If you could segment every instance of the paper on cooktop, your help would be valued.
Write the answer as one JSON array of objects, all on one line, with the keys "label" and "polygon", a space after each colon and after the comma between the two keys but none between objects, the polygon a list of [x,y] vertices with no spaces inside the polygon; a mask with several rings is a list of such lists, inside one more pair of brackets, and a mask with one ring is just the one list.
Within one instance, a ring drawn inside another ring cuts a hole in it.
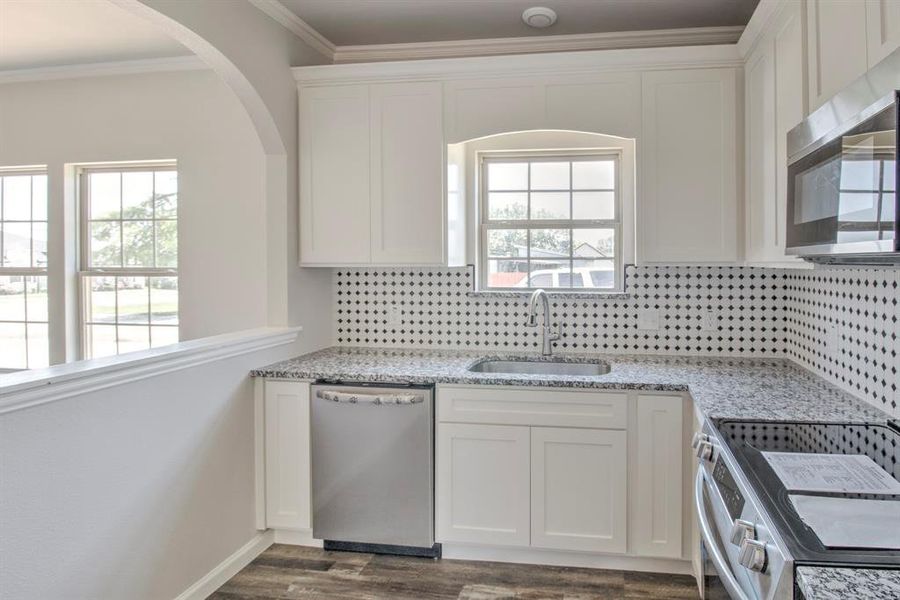
[{"label": "paper on cooktop", "polygon": [[873,494],[900,494],[900,483],[867,456],[859,455],[766,452],[761,452],[788,491],[800,492],[831,492]]},{"label": "paper on cooktop", "polygon": [[900,501],[892,500],[869,500],[815,496],[789,495],[792,504],[803,521],[812,529],[823,544],[828,547],[840,548],[900,549]]}]

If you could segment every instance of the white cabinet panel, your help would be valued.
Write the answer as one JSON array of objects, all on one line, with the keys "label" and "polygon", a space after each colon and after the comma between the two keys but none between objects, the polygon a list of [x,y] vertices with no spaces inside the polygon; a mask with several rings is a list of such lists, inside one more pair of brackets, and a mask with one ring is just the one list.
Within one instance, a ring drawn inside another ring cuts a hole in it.
[{"label": "white cabinet panel", "polygon": [[577,390],[536,388],[530,389],[503,389],[491,386],[441,386],[438,401],[438,419],[443,422],[468,422],[488,424],[566,426],[588,428],[607,428],[624,429],[627,424],[627,393]]},{"label": "white cabinet panel", "polygon": [[370,195],[369,96],[368,85],[300,89],[300,259],[302,264],[364,264],[370,261]]},{"label": "white cabinet panel", "polygon": [[868,68],[867,49],[867,7],[865,2],[860,0],[807,0],[808,28],[809,102],[809,112],[813,112],[843,87],[864,73]]},{"label": "white cabinet panel", "polygon": [[787,197],[788,182],[787,167],[787,133],[802,121],[806,104],[806,97],[803,38],[803,11],[800,3],[789,3],[777,22],[774,37],[775,67],[775,149],[776,175],[776,213],[774,238],[775,242],[774,259],[781,262],[800,262],[798,257],[785,255],[786,239]]},{"label": "white cabinet panel", "polygon": [[531,538],[532,546],[545,548],[620,553],[626,552],[627,513],[626,432],[619,431],[536,427],[531,429],[532,479],[532,511]]},{"label": "white cabinet panel", "polygon": [[548,79],[545,90],[546,104],[546,128],[553,129],[583,131],[632,138],[640,137],[640,75],[635,72],[623,72],[574,78],[570,76]]},{"label": "white cabinet panel", "polygon": [[642,94],[643,136],[638,145],[642,166],[637,198],[639,261],[644,263],[663,262],[734,262],[738,260],[737,181],[736,73],[734,69],[692,69],[643,73]]},{"label": "white cabinet panel", "polygon": [[438,425],[436,458],[437,466],[436,510],[437,514],[437,540],[441,542],[461,542],[521,546],[529,546],[530,505],[529,470],[529,427],[458,424],[442,424]]},{"label": "white cabinet panel", "polygon": [[900,46],[900,0],[866,0],[866,18],[868,43],[867,50],[868,66],[872,67]]},{"label": "white cabinet panel", "polygon": [[445,86],[446,116],[446,143],[455,143],[494,134],[541,129],[545,127],[544,89],[542,84],[530,78],[504,78],[503,80],[489,79],[449,82]]},{"label": "white cabinet panel", "polygon": [[682,460],[682,399],[670,396],[639,395],[637,399],[634,433],[636,440],[635,481],[633,486],[634,534],[632,538],[632,549],[634,553],[645,556],[680,558],[682,554],[682,505],[683,491]]},{"label": "white cabinet panel", "polygon": [[759,45],[749,59],[745,68],[745,114],[746,170],[745,177],[746,193],[745,197],[747,242],[747,260],[752,263],[765,262],[773,255],[777,244],[776,235],[776,223],[778,216],[778,203],[776,193],[776,167],[775,60],[774,43],[770,38]]},{"label": "white cabinet panel", "polygon": [[265,381],[265,456],[266,478],[266,525],[270,528],[303,530],[311,528],[310,447],[310,387],[308,383],[277,381]]},{"label": "white cabinet panel", "polygon": [[371,86],[372,186],[371,200],[372,220],[372,264],[441,264],[444,260],[445,218],[443,188],[443,176],[445,164],[442,124],[442,89],[440,83],[397,83]]}]

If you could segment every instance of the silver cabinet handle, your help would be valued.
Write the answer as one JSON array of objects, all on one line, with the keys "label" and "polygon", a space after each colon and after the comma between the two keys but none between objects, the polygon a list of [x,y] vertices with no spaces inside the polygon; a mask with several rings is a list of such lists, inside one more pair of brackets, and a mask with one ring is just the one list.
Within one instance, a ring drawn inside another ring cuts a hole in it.
[{"label": "silver cabinet handle", "polygon": [[740,587],[731,570],[727,561],[715,541],[712,530],[707,518],[703,501],[704,485],[704,474],[701,467],[698,471],[695,483],[695,504],[701,536],[707,548],[721,580],[733,600],[750,600]]},{"label": "silver cabinet handle", "polygon": [[370,394],[350,392],[342,392],[330,390],[317,390],[316,395],[319,398],[324,400],[338,403],[361,404],[392,405],[405,405],[422,403],[425,399],[424,395],[418,394]]}]

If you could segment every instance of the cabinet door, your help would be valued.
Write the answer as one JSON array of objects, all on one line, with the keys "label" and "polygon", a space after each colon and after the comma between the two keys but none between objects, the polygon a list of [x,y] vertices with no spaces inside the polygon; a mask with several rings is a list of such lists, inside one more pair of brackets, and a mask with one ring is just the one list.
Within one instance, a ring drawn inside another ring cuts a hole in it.
[{"label": "cabinet door", "polygon": [[809,112],[813,112],[838,91],[868,69],[867,46],[866,3],[859,0],[807,0],[808,20],[808,39],[809,91],[810,101]]},{"label": "cabinet door", "polygon": [[300,259],[302,264],[314,265],[365,264],[370,261],[370,123],[368,87],[361,85],[314,88],[301,88],[300,93]]},{"label": "cabinet door", "polygon": [[680,558],[682,554],[683,443],[682,424],[682,398],[669,396],[639,395],[636,404],[636,425],[634,433],[636,437],[635,481],[633,486],[634,534],[632,541],[632,549],[637,555],[676,558]]},{"label": "cabinet door", "polygon": [[443,139],[441,83],[402,83],[375,85],[371,86],[371,157],[372,263],[377,264],[422,264],[439,265],[444,262],[445,216],[443,190],[443,176],[446,160]]},{"label": "cabinet door", "polygon": [[734,69],[688,69],[644,73],[642,77],[642,137],[638,142],[642,166],[637,199],[639,258],[640,262],[735,262],[738,258],[736,115],[736,74]]},{"label": "cabinet door", "polygon": [[900,46],[900,2],[896,0],[866,0],[866,15],[868,46],[868,67],[872,67]]},{"label": "cabinet door", "polygon": [[520,131],[543,129],[545,121],[544,85],[533,78],[505,78],[499,81],[495,79],[482,79],[470,81],[448,82],[445,87],[447,143],[456,143],[484,136]]},{"label": "cabinet door", "polygon": [[775,69],[775,152],[776,174],[776,218],[774,223],[775,259],[780,262],[800,262],[799,257],[786,255],[787,197],[788,176],[787,171],[787,133],[802,121],[806,104],[803,40],[803,11],[800,3],[788,3],[778,19],[774,35]]},{"label": "cabinet door", "polygon": [[548,79],[545,90],[546,106],[546,128],[553,129],[592,132],[631,138],[639,137],[640,127],[640,96],[641,90],[640,75],[635,72],[616,72],[577,76],[565,75]]},{"label": "cabinet door", "polygon": [[745,131],[746,151],[745,200],[747,260],[753,263],[765,262],[774,255],[778,204],[776,194],[776,170],[775,59],[774,44],[771,39],[765,39],[749,58],[745,70]]},{"label": "cabinet door", "polygon": [[529,459],[529,428],[521,426],[499,426],[440,423],[437,429],[437,487],[436,500],[437,522],[437,540],[443,542],[484,543],[498,545],[529,546]]},{"label": "cabinet door", "polygon": [[303,530],[311,528],[310,479],[310,387],[308,383],[273,381],[265,381],[265,423],[266,523],[268,528]]},{"label": "cabinet door", "polygon": [[623,431],[553,428],[537,427],[531,429],[532,479],[532,505],[531,546],[555,549],[624,553],[626,549],[626,504],[627,492],[626,435]]}]

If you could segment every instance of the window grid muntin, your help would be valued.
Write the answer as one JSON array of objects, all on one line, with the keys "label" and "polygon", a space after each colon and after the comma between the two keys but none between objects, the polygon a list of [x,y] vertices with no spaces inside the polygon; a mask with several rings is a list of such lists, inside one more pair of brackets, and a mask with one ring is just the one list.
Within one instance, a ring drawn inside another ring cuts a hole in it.
[{"label": "window grid muntin", "polygon": [[[47,229],[49,225],[49,199],[47,194],[44,198],[45,208],[44,213],[48,217],[44,219],[34,219],[34,177],[45,177],[45,191],[47,187],[46,179],[47,172],[45,167],[27,167],[25,168],[0,168],[0,278],[21,277],[23,286],[22,301],[22,319],[6,319],[0,314],[0,325],[20,325],[24,327],[25,358],[23,362],[25,369],[34,368],[31,361],[30,336],[33,325],[49,326],[49,305],[46,318],[36,319],[29,312],[29,298],[34,292],[29,291],[29,279],[42,280],[44,290],[48,288],[47,264],[37,266],[35,260],[34,223],[43,224],[49,241],[49,233]],[[29,223],[29,266],[9,266],[5,264],[6,251],[5,247],[6,223]],[[29,219],[7,219],[4,195],[5,191],[4,178],[23,176],[29,177],[28,206]],[[20,367],[0,364],[0,369],[16,369]],[[49,338],[47,360],[42,364],[49,364]]]},{"label": "window grid muntin", "polygon": [[[480,258],[479,273],[479,289],[490,291],[521,291],[534,289],[531,284],[531,230],[536,229],[569,229],[569,257],[557,259],[568,262],[570,282],[574,276],[574,260],[599,260],[612,262],[615,286],[608,288],[588,286],[578,287],[549,287],[551,291],[602,293],[620,292],[624,289],[624,268],[622,256],[621,150],[586,150],[577,152],[552,152],[484,153],[479,156],[480,195],[479,202],[480,230],[478,254]],[[489,201],[490,187],[487,164],[502,163],[527,163],[526,178],[528,189],[494,190],[494,193],[526,193],[526,219],[491,219]],[[613,257],[574,257],[573,231],[578,229],[612,229],[614,238]],[[614,188],[574,189],[573,184],[573,165],[577,162],[594,162],[603,160],[614,162]],[[613,192],[614,219],[574,219],[574,194],[582,192]],[[569,162],[569,190],[537,189],[531,189],[531,165],[538,162]],[[526,257],[500,257],[489,255],[488,243],[489,231],[501,229],[526,229]],[[527,288],[503,287],[492,287],[487,284],[490,260],[522,261],[526,263],[528,284]],[[569,194],[569,219],[531,219],[531,194],[536,191],[540,193],[553,192]]]},{"label": "window grid muntin", "polygon": [[[163,277],[175,279],[176,289],[181,290],[177,267],[137,267],[124,265],[124,223],[150,221],[153,225],[153,263],[158,263],[157,222],[175,222],[177,227],[180,200],[180,191],[176,180],[176,194],[178,198],[174,217],[157,217],[156,186],[156,173],[170,171],[178,174],[176,162],[155,162],[141,165],[128,164],[124,165],[92,166],[79,169],[79,179],[81,224],[80,228],[79,261],[82,268],[78,275],[79,281],[81,350],[82,358],[92,358],[92,327],[96,325],[114,325],[116,333],[116,354],[121,353],[121,341],[118,327],[148,328],[148,348],[153,348],[153,326],[174,329],[180,334],[180,321],[175,324],[153,324],[150,315],[150,278]],[[147,172],[154,172],[152,194],[152,218],[134,219],[121,218],[124,213],[123,182],[122,174],[129,172]],[[119,173],[119,219],[90,219],[90,173]],[[124,278],[147,278],[148,306],[148,322],[136,324],[119,324],[119,281]],[[91,226],[93,222],[120,222],[119,233],[120,267],[92,267]],[[88,280],[92,277],[112,277],[115,282],[115,323],[92,321],[91,290]]]}]

